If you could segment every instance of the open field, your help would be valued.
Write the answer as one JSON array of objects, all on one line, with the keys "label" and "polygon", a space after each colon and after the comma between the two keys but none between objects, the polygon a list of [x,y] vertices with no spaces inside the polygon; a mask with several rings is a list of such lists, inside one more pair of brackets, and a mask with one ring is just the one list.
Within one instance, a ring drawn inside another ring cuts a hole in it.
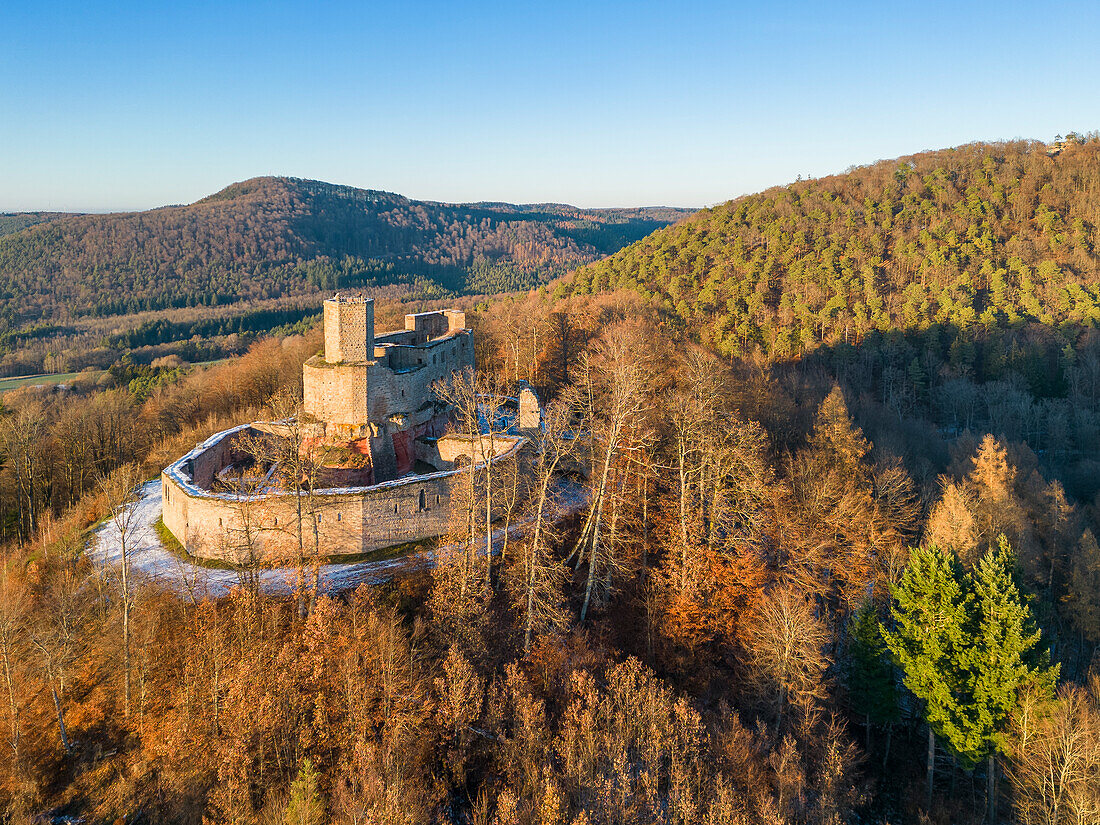
[{"label": "open field", "polygon": [[[78,379],[96,382],[107,370],[86,370],[88,371],[53,374],[41,374],[0,378],[0,394],[26,386],[40,386],[70,383]],[[193,367],[205,367],[220,363],[228,359],[224,358],[201,362],[191,365]]]},{"label": "open field", "polygon": [[76,372],[57,374],[42,374],[26,376],[16,376],[0,379],[0,394],[5,392],[29,385],[52,385],[66,383],[70,383],[78,378],[84,378],[94,381],[104,374],[105,370],[92,370],[84,372]]}]

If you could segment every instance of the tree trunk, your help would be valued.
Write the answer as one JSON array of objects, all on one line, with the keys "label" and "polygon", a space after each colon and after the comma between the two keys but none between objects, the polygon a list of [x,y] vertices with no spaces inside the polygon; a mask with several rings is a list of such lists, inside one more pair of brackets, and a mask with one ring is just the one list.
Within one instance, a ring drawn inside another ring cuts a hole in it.
[{"label": "tree trunk", "polygon": [[492,581],[491,573],[492,573],[493,544],[492,535],[493,531],[492,524],[492,495],[491,460],[493,437],[493,425],[491,421],[488,426],[490,430],[490,439],[489,456],[486,456],[485,446],[481,447],[482,460],[485,466],[486,484],[485,521],[486,543],[486,562],[485,583],[486,587],[491,587]]},{"label": "tree trunk", "polygon": [[12,745],[15,760],[18,761],[20,750],[21,731],[20,726],[19,711],[15,696],[11,657],[10,645],[6,638],[2,649],[5,680],[7,689],[9,708],[11,736],[10,744]]},{"label": "tree trunk", "polygon": [[131,699],[131,641],[130,618],[131,603],[129,587],[129,572],[126,528],[124,524],[120,532],[121,555],[122,559],[121,572],[123,623],[123,644],[124,666],[124,716],[128,718],[130,713]]},{"label": "tree trunk", "polygon": [[[618,428],[613,428],[606,451],[601,477],[593,507],[592,535],[588,575],[585,598],[580,617],[580,623],[583,624],[586,618],[596,573],[596,563],[604,501],[610,469],[610,464],[613,458],[617,443]],[[582,559],[578,558],[578,566]]]},{"label": "tree trunk", "polygon": [[61,741],[66,753],[71,753],[71,746],[68,739],[66,726],[64,720],[63,712],[56,686],[51,681],[51,690],[57,716]]},{"label": "tree trunk", "polygon": [[926,811],[930,813],[932,806],[933,787],[934,777],[935,739],[934,732],[929,724],[928,733],[928,748],[926,768],[927,780],[926,803]]},{"label": "tree trunk", "polygon": [[585,622],[590,604],[596,573],[597,552],[600,535],[599,525],[602,518],[603,501],[601,496],[598,506],[599,510],[596,515],[589,557],[589,567],[585,593],[585,597],[580,616],[580,625]]},{"label": "tree trunk", "polygon": [[996,825],[997,820],[996,779],[996,755],[992,750],[988,756],[987,765],[987,797],[988,821],[989,825]]},{"label": "tree trunk", "polygon": [[313,494],[314,478],[310,477],[310,490],[309,509],[311,517],[314,547],[311,569],[313,580],[309,600],[309,612],[311,615],[316,607],[319,594],[320,580],[320,563],[319,516]]},{"label": "tree trunk", "polygon": [[298,555],[298,565],[296,581],[298,611],[300,620],[304,621],[307,615],[307,608],[305,578],[304,539],[301,487],[300,476],[295,479],[296,495],[297,531]]}]

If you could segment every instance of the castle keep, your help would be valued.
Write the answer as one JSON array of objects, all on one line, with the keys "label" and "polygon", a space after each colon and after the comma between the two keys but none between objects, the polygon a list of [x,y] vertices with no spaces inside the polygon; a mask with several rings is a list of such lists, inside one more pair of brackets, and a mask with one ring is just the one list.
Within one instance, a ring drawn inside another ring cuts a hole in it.
[{"label": "castle keep", "polygon": [[474,367],[474,350],[471,332],[465,328],[465,313],[455,310],[405,315],[405,328],[375,336],[373,299],[340,296],[324,301],[324,352],[308,360],[303,369],[303,398],[304,420],[315,426],[315,437],[348,441],[371,462],[357,478],[345,477],[343,483],[371,484],[403,476],[415,468],[417,438],[442,436],[448,419],[447,410],[431,395],[431,384],[457,371]]},{"label": "castle keep", "polygon": [[[403,329],[375,335],[373,300],[339,295],[324,302],[324,351],[304,363],[302,415],[292,422],[255,422],[218,433],[164,469],[162,477],[163,523],[191,555],[240,563],[284,559],[297,551],[303,490],[307,488],[310,502],[304,531],[317,536],[322,555],[359,554],[441,535],[446,529],[452,487],[461,468],[487,459],[493,464],[517,461],[525,441],[520,428],[538,426],[539,410],[536,396],[527,389],[515,404],[518,424],[505,435],[486,436],[483,443],[446,433],[453,411],[433,392],[433,384],[474,365],[474,345],[462,311],[452,310],[405,315]],[[245,446],[260,439],[301,444],[300,455],[309,455],[310,479],[294,479],[276,462],[259,466]]]}]

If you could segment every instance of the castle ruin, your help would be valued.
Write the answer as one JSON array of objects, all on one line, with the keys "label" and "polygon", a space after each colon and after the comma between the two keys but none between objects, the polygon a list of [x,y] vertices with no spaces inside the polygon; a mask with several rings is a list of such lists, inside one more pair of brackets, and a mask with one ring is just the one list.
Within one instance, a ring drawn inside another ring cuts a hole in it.
[{"label": "castle ruin", "polygon": [[[516,402],[516,424],[505,434],[491,435],[491,444],[472,444],[469,438],[446,433],[455,412],[433,391],[433,384],[474,366],[473,337],[460,310],[447,310],[406,315],[403,329],[375,335],[373,299],[338,295],[324,302],[324,350],[303,364],[303,412],[291,422],[255,422],[218,433],[164,469],[162,477],[163,523],[190,555],[244,564],[285,558],[296,552],[302,531],[301,512],[304,479],[289,479],[276,462],[258,467],[245,445],[260,439],[288,439],[293,434],[311,456],[322,456],[308,482],[310,524],[306,528],[326,556],[356,555],[441,535],[447,528],[452,487],[461,468],[486,459],[494,464],[517,460],[524,444],[523,425],[538,427],[538,401],[529,389]],[[256,481],[246,489],[240,481],[246,472]]]}]

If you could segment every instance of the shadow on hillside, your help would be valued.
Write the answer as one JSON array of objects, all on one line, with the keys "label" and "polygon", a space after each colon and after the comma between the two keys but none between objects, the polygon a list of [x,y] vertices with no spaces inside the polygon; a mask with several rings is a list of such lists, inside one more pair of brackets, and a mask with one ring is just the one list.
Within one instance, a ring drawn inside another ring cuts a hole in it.
[{"label": "shadow on hillside", "polygon": [[[1023,324],[1005,329],[968,328],[939,325],[922,330],[875,332],[855,344],[841,342],[820,347],[801,358],[774,364],[765,373],[770,385],[781,390],[779,400],[748,402],[751,412],[768,428],[780,449],[797,448],[811,428],[814,410],[835,383],[841,385],[853,416],[879,451],[901,457],[916,481],[927,489],[950,466],[957,454],[970,449],[984,432],[1011,444],[1021,472],[1037,469],[1049,479],[1061,481],[1069,497],[1090,504],[1100,491],[1100,331],[1090,328],[1054,328],[1037,324]],[[743,374],[747,379],[755,372],[745,366]]]}]

